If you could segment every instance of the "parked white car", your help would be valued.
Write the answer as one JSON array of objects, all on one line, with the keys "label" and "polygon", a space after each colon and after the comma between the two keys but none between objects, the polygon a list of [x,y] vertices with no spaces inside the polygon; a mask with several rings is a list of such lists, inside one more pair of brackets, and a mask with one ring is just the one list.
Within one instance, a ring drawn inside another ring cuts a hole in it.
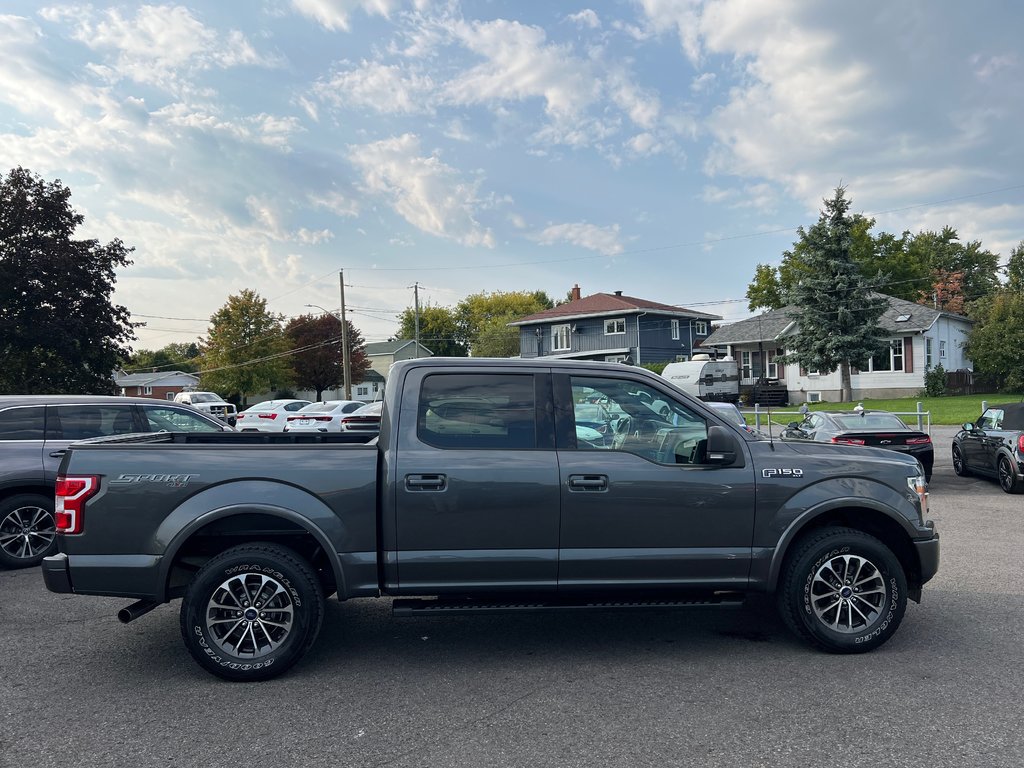
[{"label": "parked white car", "polygon": [[245,432],[283,432],[287,421],[287,416],[310,404],[309,400],[287,399],[280,399],[261,402],[243,411],[237,415],[236,429]]},{"label": "parked white car", "polygon": [[312,403],[302,408],[293,414],[287,414],[285,432],[342,432],[341,424],[343,416],[363,407],[366,403],[361,401],[335,400]]},{"label": "parked white car", "polygon": [[375,401],[343,416],[341,420],[341,428],[344,433],[379,434],[383,401]]}]

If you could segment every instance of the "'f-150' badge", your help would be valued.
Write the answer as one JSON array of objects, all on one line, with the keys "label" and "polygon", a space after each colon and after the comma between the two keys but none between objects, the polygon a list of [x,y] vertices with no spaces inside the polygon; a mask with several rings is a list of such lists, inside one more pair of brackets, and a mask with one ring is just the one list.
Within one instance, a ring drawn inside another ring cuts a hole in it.
[{"label": "'f-150' badge", "polygon": [[764,478],[777,477],[802,478],[804,474],[803,469],[795,468],[763,468],[762,473]]}]

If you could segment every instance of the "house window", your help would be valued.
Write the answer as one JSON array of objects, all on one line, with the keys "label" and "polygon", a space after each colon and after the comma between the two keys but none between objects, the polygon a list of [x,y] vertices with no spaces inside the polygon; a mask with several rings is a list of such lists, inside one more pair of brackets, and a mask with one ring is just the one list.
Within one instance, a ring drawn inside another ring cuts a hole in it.
[{"label": "house window", "polygon": [[569,324],[552,326],[551,330],[552,348],[553,351],[563,351],[571,349],[571,330]]},{"label": "house window", "polygon": [[939,344],[939,355],[940,361],[946,359],[946,342],[940,339]]},{"label": "house window", "polygon": [[365,386],[357,387],[356,392],[357,396],[364,396],[368,395],[368,387]]},{"label": "house window", "polygon": [[671,319],[671,338],[674,340],[680,340],[680,321],[677,319]]},{"label": "house window", "polygon": [[175,394],[172,392],[167,392],[165,395],[165,399],[170,401],[174,401]]},{"label": "house window", "polygon": [[784,354],[784,350],[780,349],[775,350],[766,350],[767,366],[767,378],[771,378],[774,379],[779,378],[779,364],[776,359]]},{"label": "house window", "polygon": [[626,361],[628,355],[613,355],[611,356],[605,356],[605,361],[608,362],[621,363]]},{"label": "house window", "polygon": [[708,327],[706,321],[694,321],[694,331],[696,335],[702,335],[706,336],[708,332]]},{"label": "house window", "polygon": [[677,355],[675,359],[675,362],[686,362],[690,359],[688,355]]},{"label": "house window", "polygon": [[925,341],[925,366],[926,370],[931,368],[933,360],[933,354],[932,339],[926,336]]},{"label": "house window", "polygon": [[903,338],[891,340],[888,355],[884,355],[877,357],[871,359],[870,371],[879,372],[904,371],[904,357]]},{"label": "house window", "polygon": [[373,382],[372,387],[372,391],[375,393],[379,391],[379,382]]},{"label": "house window", "polygon": [[904,371],[904,353],[903,338],[892,341],[891,351],[892,371]]},{"label": "house window", "polygon": [[142,394],[147,396],[152,395],[152,387],[150,386],[146,386],[143,388],[143,392]]},{"label": "house window", "polygon": [[614,319],[609,319],[605,320],[604,330],[605,335],[620,334],[625,334],[625,318],[616,318]]},{"label": "house window", "polygon": [[741,351],[741,378],[746,379],[752,378],[751,351]]}]

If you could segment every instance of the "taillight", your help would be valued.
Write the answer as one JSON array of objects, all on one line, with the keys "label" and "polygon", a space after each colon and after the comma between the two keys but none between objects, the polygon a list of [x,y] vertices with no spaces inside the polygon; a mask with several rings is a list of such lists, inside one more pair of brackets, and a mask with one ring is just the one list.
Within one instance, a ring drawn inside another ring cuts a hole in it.
[{"label": "taillight", "polygon": [[911,445],[929,444],[932,442],[930,436],[925,436],[921,437],[915,437],[906,439],[906,444]]},{"label": "taillight", "polygon": [[276,419],[278,413],[258,413],[258,417],[262,419],[272,419],[270,420]]},{"label": "taillight", "polygon": [[865,445],[865,439],[851,438],[838,436],[831,438],[831,442],[835,444],[861,445]]},{"label": "taillight", "polygon": [[86,501],[94,495],[99,489],[99,478],[95,476],[58,476],[56,481],[55,500],[55,522],[57,532],[70,535],[82,533],[84,525],[84,518],[83,509]]},{"label": "taillight", "polygon": [[1021,434],[1018,438],[1017,442],[1018,450],[1024,453],[1024,434]]}]

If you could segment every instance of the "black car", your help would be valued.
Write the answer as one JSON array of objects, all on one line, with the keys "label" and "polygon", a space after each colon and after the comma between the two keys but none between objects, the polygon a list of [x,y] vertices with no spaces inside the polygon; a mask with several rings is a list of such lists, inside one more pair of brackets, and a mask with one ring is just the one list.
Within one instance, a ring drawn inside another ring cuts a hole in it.
[{"label": "black car", "polygon": [[1024,402],[990,406],[975,423],[965,423],[954,439],[952,447],[952,461],[956,475],[967,476],[974,473],[994,477],[998,480],[1002,489],[1008,493],[1024,493]]},{"label": "black car", "polygon": [[45,395],[41,396],[0,396],[0,566],[15,568],[36,565],[55,549],[54,488],[58,466],[67,446],[74,441],[111,435],[156,432],[231,431],[222,422],[189,406],[154,399],[121,397]]},{"label": "black car", "polygon": [[782,433],[783,440],[808,440],[827,443],[866,446],[898,451],[913,456],[919,460],[924,470],[926,481],[930,481],[934,462],[934,448],[930,437],[927,433],[911,429],[896,414],[884,411],[856,409],[852,411],[820,411],[807,413],[802,422],[792,422]]}]

